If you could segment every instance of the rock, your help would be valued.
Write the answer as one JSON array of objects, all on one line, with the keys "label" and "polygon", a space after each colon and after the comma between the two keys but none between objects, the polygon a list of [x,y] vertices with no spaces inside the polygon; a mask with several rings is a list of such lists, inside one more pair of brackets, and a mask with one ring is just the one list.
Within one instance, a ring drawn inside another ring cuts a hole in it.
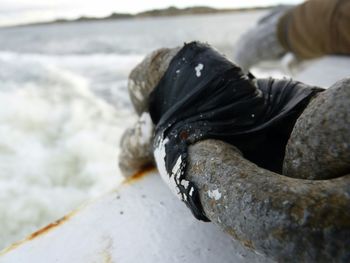
[{"label": "rock", "polygon": [[125,177],[129,177],[142,170],[148,166],[154,166],[154,160],[152,148],[154,128],[154,126],[150,118],[149,114],[144,112],[133,127],[126,130],[123,135],[121,139],[119,161],[119,166],[122,173]]},{"label": "rock", "polygon": [[233,146],[220,141],[208,140],[196,143],[189,148],[187,179],[195,183],[199,190],[202,204],[207,217],[244,246],[279,262],[348,262],[350,258],[350,175],[331,180],[303,180],[286,177],[263,169],[243,158],[237,149]]},{"label": "rock", "polygon": [[171,49],[165,48],[156,50],[149,55],[139,64],[133,69],[129,76],[128,87],[130,97],[134,107],[138,115],[145,111],[148,111],[148,97],[150,93],[157,84],[164,74],[168,67],[171,60],[181,48],[175,48]]},{"label": "rock", "polygon": [[326,179],[338,177],[348,173],[350,174],[350,77],[338,82],[312,100],[297,121],[287,145],[284,163],[283,174],[294,178],[313,179]]},{"label": "rock", "polygon": [[[350,175],[344,175],[349,171],[345,161],[349,160],[350,117],[349,112],[350,82],[349,79],[337,83],[312,101],[298,120],[288,143],[284,166],[285,172],[288,176],[277,174],[261,168],[242,157],[241,153],[233,146],[217,140],[204,140],[190,146],[186,179],[194,183],[199,190],[200,198],[204,210],[209,219],[219,226],[235,240],[247,248],[259,254],[259,260],[265,261],[274,260],[280,262],[350,262]],[[136,67],[130,75],[129,92],[136,111],[140,115],[148,110],[148,96],[164,74],[172,57],[178,52],[178,49],[163,49],[155,51]],[[124,173],[131,174],[145,165],[153,163],[151,143],[141,144],[142,132],[141,118],[134,127],[126,132],[122,140],[120,165]],[[339,177],[340,178],[325,180],[304,180],[295,178],[324,179]]]},{"label": "rock", "polygon": [[[123,175],[126,177],[133,175],[147,166],[154,165],[154,159],[152,150],[153,136],[153,125],[148,113],[148,96],[155,86],[156,86],[166,70],[171,60],[176,54],[180,48],[167,49],[169,48],[163,48],[155,51],[149,55],[139,64],[133,69],[129,76],[128,85],[129,94],[134,107],[138,115],[140,116],[137,122],[133,127],[126,130],[121,139],[119,160],[119,166]],[[149,135],[144,133],[148,131],[152,128],[152,136],[148,141],[144,139]]]}]

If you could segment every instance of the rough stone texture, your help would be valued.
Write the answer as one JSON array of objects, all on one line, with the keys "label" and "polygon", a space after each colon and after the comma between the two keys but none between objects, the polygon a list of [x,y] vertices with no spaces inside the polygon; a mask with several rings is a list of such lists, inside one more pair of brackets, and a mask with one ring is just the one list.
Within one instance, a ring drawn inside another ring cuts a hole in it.
[{"label": "rough stone texture", "polygon": [[[243,158],[236,148],[221,141],[209,140],[199,142],[189,147],[187,179],[193,181],[199,189],[201,201],[207,216],[233,238],[238,251],[242,251],[238,242],[258,255],[251,257],[252,262],[263,262],[273,260],[280,262],[350,262],[350,175],[345,175],[348,170],[344,169],[346,160],[350,160],[349,155],[349,84],[349,80],[343,80],[311,102],[298,121],[294,131],[289,142],[285,162],[285,170],[288,175],[300,178],[338,178],[326,180],[308,180],[292,178],[263,169]],[[179,49],[161,49],[148,56],[130,75],[129,90],[132,101],[138,114],[146,111],[148,104],[148,95],[158,82],[168,66],[171,59]],[[127,131],[122,139],[120,164],[123,172],[129,174],[154,161],[151,152],[151,143],[141,146],[138,139],[142,137],[137,123],[134,128]],[[299,159],[301,165],[295,167],[295,160]]]},{"label": "rough stone texture", "polygon": [[[220,141],[206,140],[198,143],[190,147],[189,152],[187,178],[195,183],[200,191],[201,202],[208,217],[225,231],[248,248],[261,253],[279,262],[350,262],[350,175],[330,180],[316,181],[291,178],[265,170],[248,161],[232,146]],[[209,192],[216,191],[216,198],[210,197]]]},{"label": "rough stone texture", "polygon": [[[153,136],[147,140],[144,133],[144,128],[143,128],[145,124],[143,118],[139,118],[135,125],[131,128],[127,129],[124,133],[121,139],[120,148],[120,152],[118,160],[120,169],[122,173],[125,177],[129,177],[142,170],[148,166],[154,165],[154,159],[153,155],[152,146]],[[154,129],[153,125],[150,127],[145,127],[148,129],[152,129],[152,135]]]},{"label": "rough stone texture", "polygon": [[309,179],[326,179],[338,177],[348,173],[350,174],[350,77],[337,82],[324,92],[318,95],[308,106],[296,123],[288,143],[285,156],[283,174],[291,177]]},{"label": "rough stone texture", "polygon": [[[129,76],[128,85],[129,94],[134,107],[139,116],[143,113],[148,111],[148,96],[155,86],[156,86],[166,70],[171,60],[176,54],[180,48],[175,48],[171,49],[167,48],[163,48],[155,51],[149,55],[139,64],[133,69]],[[152,149],[152,141],[145,142],[143,139],[143,119],[140,117],[134,126],[125,131],[121,139],[119,161],[119,166],[123,175],[126,177],[130,176],[150,165],[154,165],[154,159]]]},{"label": "rough stone texture", "polygon": [[133,69],[129,76],[128,87],[130,97],[136,111],[140,116],[143,111],[148,111],[148,97],[150,93],[153,89],[158,83],[161,78],[164,74],[171,60],[181,48],[174,48],[172,49],[166,48],[156,50],[149,55],[138,65]]}]

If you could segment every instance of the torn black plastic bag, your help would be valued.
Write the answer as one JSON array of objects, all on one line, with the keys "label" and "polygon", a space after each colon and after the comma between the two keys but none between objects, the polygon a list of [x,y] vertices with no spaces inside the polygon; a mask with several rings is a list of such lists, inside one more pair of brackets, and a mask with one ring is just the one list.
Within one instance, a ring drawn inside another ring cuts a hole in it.
[{"label": "torn black plastic bag", "polygon": [[154,142],[154,154],[160,174],[170,185],[173,190],[187,205],[197,219],[208,221],[202,209],[198,192],[193,183],[188,181],[185,176],[188,145],[204,139],[218,139],[236,146],[243,154],[245,158],[264,168],[281,173],[285,147],[296,120],[308,103],[311,97],[322,89],[314,87],[309,87],[301,83],[290,80],[256,79],[251,75],[247,76],[234,64],[209,46],[198,42],[193,42],[185,45],[172,60],[166,72],[150,96],[150,115],[156,127],[156,134]]}]

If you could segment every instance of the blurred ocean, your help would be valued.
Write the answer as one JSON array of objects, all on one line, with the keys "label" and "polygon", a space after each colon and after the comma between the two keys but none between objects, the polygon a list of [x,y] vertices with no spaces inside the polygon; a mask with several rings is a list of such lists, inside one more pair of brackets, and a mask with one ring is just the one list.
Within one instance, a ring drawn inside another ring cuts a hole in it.
[{"label": "blurred ocean", "polygon": [[169,18],[150,18],[144,19],[45,25],[0,29],[0,226],[0,248],[20,239],[40,227],[62,216],[82,203],[103,193],[118,185],[122,179],[117,164],[120,137],[125,128],[136,119],[129,101],[127,89],[127,77],[131,69],[149,52],[160,47],[173,47],[194,40],[198,40],[208,42],[230,57],[239,35],[253,25],[264,12],[263,11],[244,13],[175,17]]}]

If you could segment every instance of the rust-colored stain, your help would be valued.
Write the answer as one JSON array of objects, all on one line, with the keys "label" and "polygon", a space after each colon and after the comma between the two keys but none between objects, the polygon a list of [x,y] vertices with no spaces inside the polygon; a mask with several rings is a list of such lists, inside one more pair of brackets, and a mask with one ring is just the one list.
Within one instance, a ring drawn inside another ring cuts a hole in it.
[{"label": "rust-colored stain", "polygon": [[21,241],[19,242],[13,243],[12,245],[6,248],[0,252],[0,256],[2,256],[9,252],[10,251],[11,251],[15,249],[25,241]]},{"label": "rust-colored stain", "polygon": [[77,211],[73,211],[60,219],[52,223],[51,223],[44,227],[33,233],[25,239],[21,241],[14,243],[10,246],[6,248],[2,251],[0,251],[0,256],[1,256],[15,249],[21,245],[36,238],[37,237],[47,233],[54,228],[61,225],[65,222],[69,220],[76,212]]},{"label": "rust-colored stain", "polygon": [[105,251],[103,254],[103,263],[113,263],[111,255],[109,251]]},{"label": "rust-colored stain", "polygon": [[110,236],[106,236],[108,237],[104,238],[104,242],[106,242],[105,248],[104,249],[101,253],[102,257],[102,261],[100,262],[107,263],[112,263],[114,262],[112,258],[112,254],[111,253],[113,245],[113,240]]},{"label": "rust-colored stain", "polygon": [[240,242],[245,247],[255,251],[255,248],[253,242],[250,240],[242,239],[236,232],[233,228],[229,227],[225,229],[225,232],[229,234],[231,236],[236,240]]},{"label": "rust-colored stain", "polygon": [[49,232],[49,231],[58,226],[69,220],[69,219],[71,216],[71,214],[69,214],[54,222],[49,224],[46,226],[31,234],[27,239],[28,240],[32,240],[39,236]]},{"label": "rust-colored stain", "polygon": [[[63,224],[63,223],[68,221],[78,210],[70,213],[58,220],[52,223],[51,223],[35,232],[25,239],[21,241],[14,243],[10,246],[1,251],[0,252],[0,256],[1,256],[15,249],[26,242],[34,239],[47,233],[53,229]],[[155,171],[156,169],[153,165],[149,165],[147,166],[146,166],[141,170],[133,175],[123,182],[123,184],[127,184],[132,183],[141,179],[145,176],[149,174],[149,172]],[[109,262],[109,257],[106,257],[106,262]]]},{"label": "rust-colored stain", "polygon": [[256,249],[255,248],[252,241],[250,240],[244,240],[243,243],[244,246],[252,250]]},{"label": "rust-colored stain", "polygon": [[190,134],[186,131],[181,131],[180,135],[179,135],[181,139],[181,140],[185,140],[188,139],[189,135]]},{"label": "rust-colored stain", "polygon": [[134,183],[134,182],[139,180],[148,174],[149,172],[157,170],[156,169],[153,165],[149,165],[147,166],[146,166],[141,170],[133,175],[133,176],[127,178],[123,183],[124,184],[129,184]]}]

